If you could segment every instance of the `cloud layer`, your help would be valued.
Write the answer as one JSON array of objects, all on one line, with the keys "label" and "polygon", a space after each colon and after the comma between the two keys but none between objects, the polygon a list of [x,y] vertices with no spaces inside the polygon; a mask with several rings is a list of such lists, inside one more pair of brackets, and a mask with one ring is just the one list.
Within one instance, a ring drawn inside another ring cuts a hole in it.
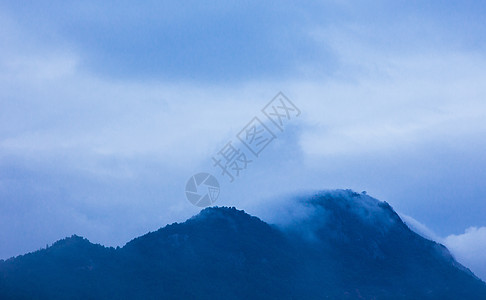
[{"label": "cloud layer", "polygon": [[399,215],[405,223],[413,230],[424,237],[435,241],[444,245],[451,251],[456,260],[474,272],[476,276],[480,277],[484,281],[486,281],[486,227],[468,227],[463,234],[453,234],[443,238],[439,236],[425,225],[416,220],[412,217],[402,214]]},{"label": "cloud layer", "polygon": [[486,227],[469,227],[463,234],[455,235],[450,235],[444,239],[444,243],[454,254],[457,260],[463,264],[470,267],[476,275],[486,281]]}]

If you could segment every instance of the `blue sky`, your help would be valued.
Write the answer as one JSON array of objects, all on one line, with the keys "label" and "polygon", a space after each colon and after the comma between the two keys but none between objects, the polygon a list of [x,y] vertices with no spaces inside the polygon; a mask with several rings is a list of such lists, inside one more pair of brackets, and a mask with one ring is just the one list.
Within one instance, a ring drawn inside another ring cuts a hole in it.
[{"label": "blue sky", "polygon": [[296,2],[187,2],[147,1],[143,3],[82,1],[37,1],[28,5],[13,1],[0,1],[0,259],[37,249],[74,233],[106,245],[122,245],[133,237],[175,221],[182,221],[199,211],[185,199],[183,190],[188,177],[199,170],[211,171],[210,158],[239,132],[279,90],[284,92],[303,112],[266,152],[233,184],[222,183],[222,193],[217,205],[232,205],[270,220],[275,218],[268,206],[286,205],[276,196],[311,189],[353,188],[388,202],[399,212],[431,232],[479,275],[486,279],[486,249],[486,196],[485,175],[486,91],[486,6],[480,1],[381,1],[352,3],[348,1],[319,1],[308,5]]}]

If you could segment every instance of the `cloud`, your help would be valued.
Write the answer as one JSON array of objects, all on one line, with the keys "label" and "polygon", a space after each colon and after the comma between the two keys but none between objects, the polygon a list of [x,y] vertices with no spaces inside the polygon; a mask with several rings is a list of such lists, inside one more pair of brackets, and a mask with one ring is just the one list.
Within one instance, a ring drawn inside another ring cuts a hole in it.
[{"label": "cloud", "polygon": [[423,237],[441,243],[443,239],[436,235],[433,231],[423,224],[416,220],[414,218],[404,214],[399,214],[402,220],[409,228]]},{"label": "cloud", "polygon": [[486,227],[470,227],[462,234],[447,236],[444,240],[444,244],[454,255],[458,261],[471,269],[474,273],[485,281],[486,281]]},{"label": "cloud", "polygon": [[402,214],[400,214],[401,219],[408,225],[410,229],[424,237],[445,245],[453,255],[458,262],[470,269],[473,273],[484,281],[486,281],[486,227],[468,227],[463,234],[453,234],[443,238],[439,236],[432,230],[412,217]]},{"label": "cloud", "polygon": [[103,3],[88,1],[81,5],[76,3],[58,3],[54,6],[42,1],[25,7],[20,7],[14,3],[6,4],[7,10],[18,17],[18,23],[46,39],[58,44],[68,44],[82,53],[81,67],[103,77],[133,80],[148,80],[154,77],[162,78],[168,81],[185,80],[203,82],[224,82],[230,80],[245,80],[270,76],[285,77],[292,74],[300,63],[306,62],[322,56],[309,36],[301,33],[306,31],[307,24],[304,18],[309,17],[315,20],[317,16],[302,13],[305,7],[296,8],[291,2],[284,1],[277,5],[269,2],[249,1],[242,3],[228,3],[220,1],[202,5],[197,1],[190,1],[183,3],[149,1],[142,4],[132,5],[108,1]]}]

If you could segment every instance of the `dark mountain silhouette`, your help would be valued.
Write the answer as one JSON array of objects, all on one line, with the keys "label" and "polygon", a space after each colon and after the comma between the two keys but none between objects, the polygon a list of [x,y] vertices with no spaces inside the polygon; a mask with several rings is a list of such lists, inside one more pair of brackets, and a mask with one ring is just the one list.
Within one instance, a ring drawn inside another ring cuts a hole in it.
[{"label": "dark mountain silhouette", "polygon": [[465,267],[456,262],[445,247],[422,237],[411,231],[388,204],[364,195],[347,190],[321,193],[295,200],[306,214],[283,228],[268,224],[235,208],[208,208],[181,224],[175,223],[130,241],[122,248],[107,248],[75,235],[57,242],[45,249],[0,262],[0,299],[486,299],[486,285]]}]

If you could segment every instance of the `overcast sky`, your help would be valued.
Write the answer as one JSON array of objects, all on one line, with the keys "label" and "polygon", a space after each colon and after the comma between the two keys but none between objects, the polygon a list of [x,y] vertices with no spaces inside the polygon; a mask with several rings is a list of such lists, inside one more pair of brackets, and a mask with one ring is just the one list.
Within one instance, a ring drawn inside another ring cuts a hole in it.
[{"label": "overcast sky", "polygon": [[[134,5],[126,1],[36,1],[27,5],[17,1],[0,1],[0,259],[38,249],[74,232],[103,245],[121,246],[132,238],[175,221],[182,221],[200,211],[185,199],[184,188],[189,176],[202,171],[216,174],[222,189],[216,205],[235,206],[269,220],[275,217],[267,205],[285,205],[278,197],[303,190],[350,188],[390,203],[398,212],[421,225],[452,250],[458,259],[486,279],[486,49],[486,5],[480,1],[381,1],[353,3],[349,1],[319,1],[313,3],[254,1],[213,1],[209,4],[198,1],[146,1]],[[280,90],[301,110],[301,115],[289,121],[282,133],[269,125],[277,138],[231,183],[211,165],[211,158],[240,132],[254,116],[264,120],[262,109]]]}]

